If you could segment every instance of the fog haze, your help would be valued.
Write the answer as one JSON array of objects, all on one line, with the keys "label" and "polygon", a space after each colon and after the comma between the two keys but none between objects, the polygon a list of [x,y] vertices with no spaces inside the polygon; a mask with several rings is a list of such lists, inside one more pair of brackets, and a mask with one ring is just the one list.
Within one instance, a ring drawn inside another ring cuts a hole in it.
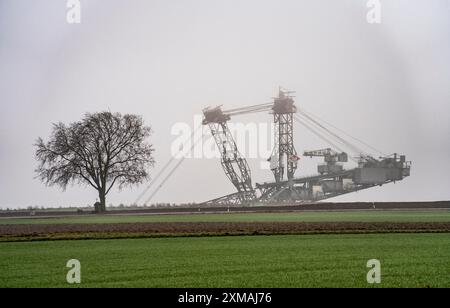
[{"label": "fog haze", "polygon": [[[151,140],[155,147],[157,163],[153,175],[170,159],[171,143],[177,138],[170,133],[174,123],[183,122],[193,126],[194,117],[206,106],[223,105],[230,108],[269,102],[280,86],[296,91],[296,104],[389,154],[396,152],[404,154],[412,161],[411,176],[400,182],[339,197],[334,201],[388,201],[449,200],[450,191],[450,2],[443,0],[419,1],[382,1],[382,24],[368,24],[366,1],[298,0],[265,1],[257,0],[233,1],[208,0],[170,1],[81,0],[82,16],[80,25],[66,23],[66,1],[0,0],[0,208],[35,206],[83,206],[95,202],[98,193],[88,187],[73,186],[63,192],[56,187],[47,188],[35,178],[34,141],[39,137],[48,138],[52,123],[61,121],[67,123],[81,119],[84,112],[108,111],[140,114],[154,130]],[[217,159],[187,159],[155,197],[153,202],[200,202],[234,192]],[[298,153],[327,146],[299,126],[295,126],[295,143]],[[146,183],[138,188],[112,191],[107,202],[115,205],[132,203],[145,188]],[[255,183],[273,180],[270,171],[260,169],[261,158],[249,160]],[[297,175],[314,173],[318,160],[301,159]],[[258,114],[235,118],[234,122],[271,122],[270,114]]]}]

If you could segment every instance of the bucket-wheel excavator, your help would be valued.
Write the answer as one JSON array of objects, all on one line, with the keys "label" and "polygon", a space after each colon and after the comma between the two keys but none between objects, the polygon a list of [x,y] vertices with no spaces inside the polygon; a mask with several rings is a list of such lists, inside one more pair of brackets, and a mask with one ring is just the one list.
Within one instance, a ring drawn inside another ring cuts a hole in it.
[{"label": "bucket-wheel excavator", "polygon": [[[410,175],[410,164],[403,155],[394,154],[390,156],[383,155],[377,159],[337,133],[339,129],[296,106],[291,92],[280,89],[278,96],[270,103],[227,110],[223,110],[222,106],[203,109],[203,124],[208,126],[221,155],[221,163],[226,175],[235,187],[237,192],[206,202],[208,204],[235,204],[244,205],[264,203],[290,203],[313,202],[360,190],[401,180]],[[235,116],[261,112],[269,112],[273,114],[275,131],[274,149],[271,156],[268,160],[274,177],[274,181],[253,185],[249,166],[246,160],[239,151],[228,126],[228,122]],[[318,175],[303,177],[294,177],[300,159],[294,146],[294,121],[300,124],[326,142],[331,148],[303,152],[304,157],[324,157],[324,164],[318,165]],[[342,147],[350,149],[356,156],[350,158],[357,163],[357,167],[350,169],[345,169],[343,164],[348,162],[349,156]],[[356,138],[350,136],[344,132],[347,136],[373,149],[366,143]]]}]

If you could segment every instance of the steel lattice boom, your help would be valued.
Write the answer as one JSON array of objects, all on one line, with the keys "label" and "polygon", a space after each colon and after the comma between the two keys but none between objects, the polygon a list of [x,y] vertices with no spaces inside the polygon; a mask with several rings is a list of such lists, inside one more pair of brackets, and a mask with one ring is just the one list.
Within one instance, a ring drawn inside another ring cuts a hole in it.
[{"label": "steel lattice boom", "polygon": [[231,203],[245,203],[255,200],[256,197],[251,178],[251,172],[246,160],[239,151],[227,124],[227,120],[230,118],[229,115],[223,113],[220,107],[217,108],[204,110],[204,119],[203,124],[209,126],[211,133],[220,152],[221,156],[221,163],[226,175],[238,191],[237,195],[226,199]]}]

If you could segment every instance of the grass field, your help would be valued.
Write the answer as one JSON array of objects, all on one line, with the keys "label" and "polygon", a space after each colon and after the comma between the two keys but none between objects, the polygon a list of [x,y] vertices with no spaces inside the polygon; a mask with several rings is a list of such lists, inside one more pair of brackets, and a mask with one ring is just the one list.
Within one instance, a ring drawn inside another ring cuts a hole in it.
[{"label": "grass field", "polygon": [[82,277],[81,287],[374,287],[366,282],[366,261],[375,258],[381,261],[382,282],[380,287],[450,287],[450,236],[446,234],[374,234],[370,235],[311,235],[197,238],[177,238],[39,242],[17,243],[0,243],[0,287],[69,287],[65,280],[67,270],[66,261],[73,258],[80,260]]},{"label": "grass field", "polygon": [[94,223],[123,223],[146,222],[356,222],[450,222],[450,210],[406,211],[375,211],[352,211],[330,212],[303,212],[281,213],[249,213],[235,214],[231,213],[223,214],[205,214],[161,215],[112,215],[71,217],[55,218],[22,218],[18,219],[0,218],[0,224],[63,224]]},{"label": "grass field", "polygon": [[[0,243],[0,287],[74,287],[66,282],[66,262],[70,259],[79,259],[82,267],[82,283],[79,287],[268,287],[450,287],[450,234],[417,233],[389,234],[348,234],[194,237],[185,237],[94,240],[18,242]],[[47,218],[0,219],[0,225],[19,224],[78,224],[152,222],[332,222],[450,222],[450,211],[446,210],[404,211],[363,211],[221,214],[162,215],[134,215],[124,216],[114,215]],[[366,264],[369,259],[380,259],[382,268],[382,285],[369,285],[366,280],[367,269]]]}]

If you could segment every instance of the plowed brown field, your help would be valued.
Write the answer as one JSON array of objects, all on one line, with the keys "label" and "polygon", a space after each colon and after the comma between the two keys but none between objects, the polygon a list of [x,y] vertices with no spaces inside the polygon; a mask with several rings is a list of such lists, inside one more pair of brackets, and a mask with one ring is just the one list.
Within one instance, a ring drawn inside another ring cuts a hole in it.
[{"label": "plowed brown field", "polygon": [[25,239],[56,238],[60,239],[83,238],[99,238],[149,236],[189,236],[212,235],[241,235],[264,234],[292,234],[315,233],[375,233],[408,232],[450,232],[450,223],[445,222],[401,223],[375,222],[338,222],[318,223],[312,222],[308,223],[302,222],[257,222],[253,223],[235,222],[205,222],[199,223],[181,222],[176,223],[128,223],[106,224],[66,224],[60,225],[54,224],[50,225],[0,225],[0,239],[5,240],[12,239],[16,240]]}]

